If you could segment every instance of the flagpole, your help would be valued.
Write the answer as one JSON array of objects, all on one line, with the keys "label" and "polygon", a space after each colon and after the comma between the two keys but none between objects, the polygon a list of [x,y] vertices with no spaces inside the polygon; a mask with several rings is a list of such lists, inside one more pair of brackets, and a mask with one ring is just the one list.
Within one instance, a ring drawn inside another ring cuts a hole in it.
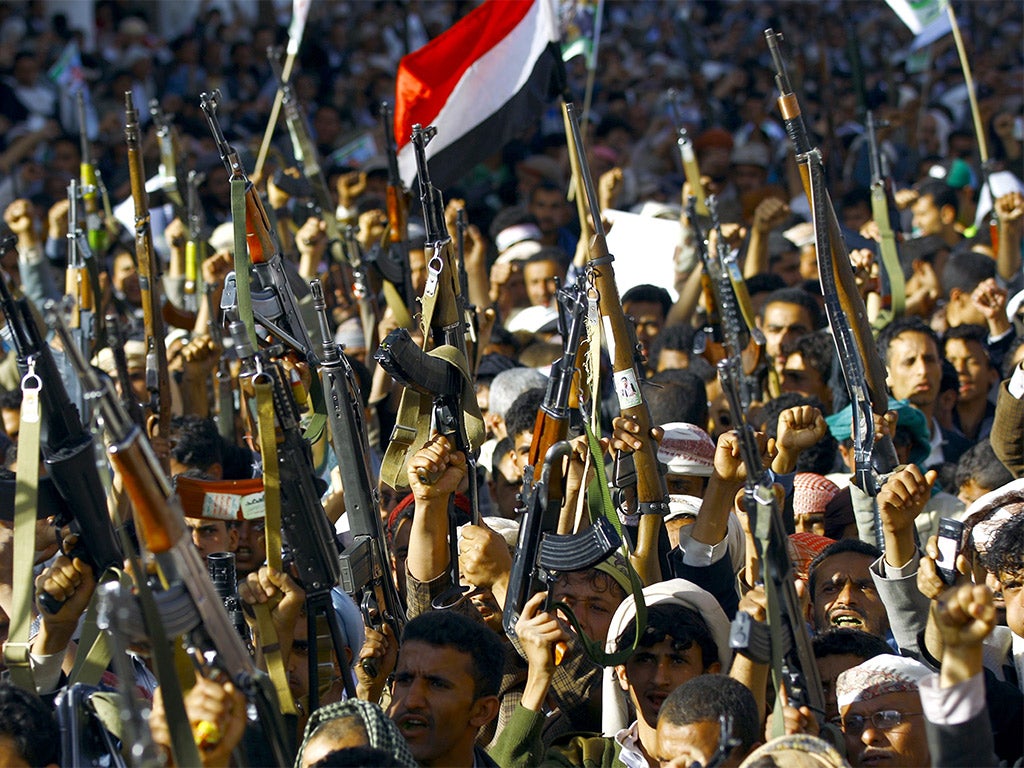
[{"label": "flagpole", "polygon": [[603,17],[604,0],[598,0],[595,12],[593,43],[588,59],[587,66],[588,73],[581,119],[581,131],[585,136],[587,127],[595,82],[597,58]]},{"label": "flagpole", "polygon": [[951,3],[946,1],[945,5],[950,21],[951,27],[966,85],[978,144],[978,149],[983,171],[987,167],[988,157],[987,145],[974,85],[973,77],[958,23]]}]

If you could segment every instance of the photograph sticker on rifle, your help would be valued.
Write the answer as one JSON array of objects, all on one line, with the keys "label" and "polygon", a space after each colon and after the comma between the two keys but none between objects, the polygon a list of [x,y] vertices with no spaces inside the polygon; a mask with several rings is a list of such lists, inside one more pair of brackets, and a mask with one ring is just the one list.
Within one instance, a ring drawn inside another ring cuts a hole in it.
[{"label": "photograph sticker on rifle", "polygon": [[619,403],[620,409],[624,409],[640,405],[643,402],[635,372],[632,368],[621,371],[617,371],[613,375],[614,387]]}]

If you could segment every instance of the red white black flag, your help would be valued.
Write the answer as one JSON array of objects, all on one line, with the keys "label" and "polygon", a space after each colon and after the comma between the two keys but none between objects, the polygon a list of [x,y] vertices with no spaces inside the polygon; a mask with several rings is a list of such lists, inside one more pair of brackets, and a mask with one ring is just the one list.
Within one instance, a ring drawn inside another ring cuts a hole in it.
[{"label": "red white black flag", "polygon": [[396,84],[395,132],[401,176],[408,185],[416,178],[415,158],[410,140],[413,124],[437,127],[437,135],[426,148],[431,181],[442,190],[527,127],[560,92],[564,81],[559,45],[559,28],[555,0],[487,0],[440,36],[400,60]]}]

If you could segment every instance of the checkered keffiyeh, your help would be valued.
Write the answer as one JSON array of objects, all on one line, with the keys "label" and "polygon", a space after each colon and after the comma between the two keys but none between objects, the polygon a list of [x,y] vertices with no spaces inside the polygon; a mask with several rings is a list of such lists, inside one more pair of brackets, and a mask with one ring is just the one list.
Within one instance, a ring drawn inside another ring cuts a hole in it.
[{"label": "checkered keffiyeh", "polygon": [[839,492],[839,487],[822,475],[806,472],[795,474],[794,481],[793,507],[795,515],[824,514],[826,507]]},{"label": "checkered keffiyeh", "polygon": [[885,694],[905,692],[919,692],[920,680],[932,672],[924,664],[909,658],[888,654],[884,654],[868,660],[840,674],[836,683],[837,704],[841,708],[859,701],[866,701]]},{"label": "checkered keffiyeh", "polygon": [[417,764],[397,726],[383,711],[377,704],[357,699],[347,699],[323,706],[313,712],[306,724],[302,742],[295,763],[296,768],[301,767],[304,748],[310,738],[323,723],[340,718],[355,718],[361,721],[368,736],[369,746],[383,751],[394,757],[398,764],[407,768],[417,768]]}]

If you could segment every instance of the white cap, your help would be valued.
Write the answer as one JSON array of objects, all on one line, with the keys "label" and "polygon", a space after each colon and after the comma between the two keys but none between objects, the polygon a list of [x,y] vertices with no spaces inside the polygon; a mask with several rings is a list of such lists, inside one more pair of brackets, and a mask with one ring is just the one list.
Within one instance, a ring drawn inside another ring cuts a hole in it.
[{"label": "white cap", "polygon": [[658,460],[667,465],[667,474],[708,477],[712,474],[714,462],[715,445],[708,433],[696,425],[682,422],[674,422],[662,425],[665,433],[657,452]]}]

